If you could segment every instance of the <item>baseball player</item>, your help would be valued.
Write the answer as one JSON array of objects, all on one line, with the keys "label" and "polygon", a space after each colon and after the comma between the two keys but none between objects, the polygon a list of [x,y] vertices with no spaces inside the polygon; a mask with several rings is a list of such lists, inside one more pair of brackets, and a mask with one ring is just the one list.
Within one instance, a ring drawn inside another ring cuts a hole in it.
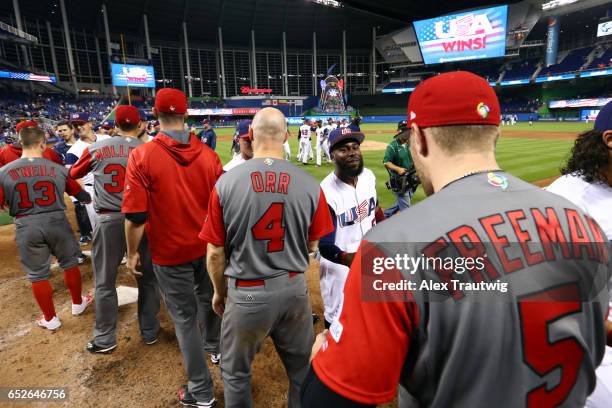
[{"label": "baseball player", "polygon": [[343,128],[348,127],[349,125],[346,120],[346,118],[342,118],[340,124],[339,123],[338,127]]},{"label": "baseball player", "polygon": [[82,295],[81,277],[78,262],[79,247],[65,214],[64,192],[77,197],[80,201],[87,202],[92,199],[76,182],[68,177],[68,171],[62,166],[42,157],[46,147],[44,132],[39,128],[32,126],[21,129],[19,136],[22,149],[22,157],[0,168],[0,208],[8,204],[10,216],[15,217],[15,235],[22,266],[32,286],[33,294],[43,314],[35,321],[38,326],[51,330],[57,330],[62,324],[56,313],[52,297],[53,290],[49,282],[51,254],[56,256],[64,272],[64,282],[70,293],[72,300],[72,315],[81,315],[92,301],[91,295]]},{"label": "baseball player", "polygon": [[[610,272],[603,233],[596,223],[568,201],[500,171],[493,152],[499,135],[500,109],[496,95],[485,79],[467,72],[459,71],[439,75],[423,81],[411,95],[408,106],[412,156],[428,199],[372,229],[363,240],[349,271],[339,316],[325,335],[318,337],[313,350],[316,354],[302,390],[302,407],[375,405],[394,399],[398,381],[421,406],[432,407],[579,407],[594,387],[595,369],[603,357],[608,297],[606,284]],[[411,259],[415,263],[420,256],[432,259],[414,268],[394,259]],[[383,289],[382,283],[395,282],[406,286]],[[480,265],[458,269],[468,258]],[[372,269],[381,260],[390,266],[382,271]],[[453,261],[444,266],[439,262],[448,256]],[[593,288],[596,274],[599,287]],[[463,284],[454,287],[452,279]],[[504,293],[502,282],[509,285]]]},{"label": "baseball player", "polygon": [[[65,166],[68,168],[75,164],[82,155],[87,146],[97,141],[102,141],[111,137],[107,135],[98,135],[93,132],[93,126],[88,113],[78,113],[71,116],[71,123],[78,134],[80,138],[70,148],[66,154]],[[95,193],[94,188],[93,175],[90,171],[82,180],[85,190],[93,197]],[[85,206],[88,214],[89,220],[93,230],[96,228],[98,217],[92,202]]]},{"label": "baseball player", "polygon": [[[66,163],[66,155],[69,150],[76,141],[74,134],[74,128],[71,123],[66,121],[67,122],[60,122],[57,126],[57,131],[63,140],[55,145],[54,145],[53,149],[60,157],[64,166]],[[79,244],[84,245],[91,241],[92,229],[87,212],[86,207],[76,199],[72,198],[75,212],[75,216],[79,230],[80,236]]]},{"label": "baseball player", "polygon": [[369,231],[376,222],[385,219],[378,205],[375,174],[364,166],[360,146],[365,136],[360,132],[354,132],[349,128],[340,128],[333,131],[330,136],[330,147],[335,169],[320,184],[325,195],[335,230],[320,240],[319,248],[321,256],[320,263],[320,284],[324,307],[325,327],[328,328],[335,319],[335,313],[340,306],[344,284],[353,258],[365,233]]},{"label": "baseball player", "polygon": [[[126,235],[129,271],[139,276],[138,265],[142,263],[138,250],[146,226],[152,257],[153,269],[168,310],[174,322],[176,335],[183,357],[188,383],[179,389],[179,401],[186,406],[211,407],[216,403],[213,391],[213,383],[206,361],[204,350],[211,354],[211,361],[218,361],[220,320],[211,307],[213,288],[205,268],[206,246],[198,237],[202,223],[206,217],[208,202],[215,183],[223,172],[219,156],[195,136],[184,129],[184,122],[187,111],[187,99],[184,93],[176,89],[164,88],[156,93],[154,114],[159,119],[161,130],[152,142],[141,145],[129,155],[122,210],[126,218]],[[205,332],[203,336],[200,330],[198,311],[202,314]]]},{"label": "baseball player", "polygon": [[223,171],[227,172],[239,165],[245,162],[253,157],[253,151],[251,141],[249,134],[249,130],[252,120],[241,120],[238,125],[235,132],[240,148],[240,154],[234,157],[223,167]]},{"label": "baseball player", "polygon": [[[19,141],[15,141],[14,143],[8,144],[0,149],[0,167],[20,158],[22,155],[22,147]],[[58,154],[51,149],[45,147],[42,157],[61,165],[62,161]],[[15,132],[18,137],[21,129],[28,127],[38,127],[37,123],[32,121],[22,121],[15,126]]]},{"label": "baseball player", "polygon": [[217,138],[213,128],[212,127],[209,119],[202,120],[203,130],[197,134],[199,139],[213,150],[217,149],[216,148],[216,144]]},{"label": "baseball player", "polygon": [[219,179],[212,194],[208,212],[200,237],[208,243],[207,265],[215,290],[213,306],[218,315],[223,315],[222,330],[221,370],[224,381],[225,407],[253,407],[250,382],[252,360],[267,336],[271,336],[289,377],[289,407],[299,407],[299,388],[308,365],[309,350],[313,340],[311,310],[304,273],[309,263],[308,253],[316,249],[319,238],[332,230],[333,226],[322,190],[311,176],[283,159],[282,145],[287,135],[284,115],[276,108],[264,108],[255,115],[250,132],[254,146],[254,158],[236,168]]},{"label": "baseball player", "polygon": [[[141,134],[139,113],[136,107],[127,105],[119,105],[115,111],[115,122],[119,129],[119,133],[112,137],[92,144],[86,147],[77,163],[70,170],[70,176],[75,179],[79,179],[92,172],[94,184],[94,204],[99,221],[94,231],[92,245],[92,256],[96,299],[95,310],[96,320],[93,334],[94,338],[86,344],[86,350],[92,353],[110,353],[117,347],[116,331],[118,307],[117,291],[115,287],[118,269],[126,251],[124,224],[125,217],[121,212],[125,174],[129,153],[144,143],[137,138]],[[142,268],[141,276],[137,277],[138,289],[138,319],[143,340],[148,345],[155,344],[160,325],[156,317],[159,310],[159,298],[157,285],[154,277],[147,243],[143,239],[139,251]]]},{"label": "baseball player", "polygon": [[331,160],[329,150],[329,143],[328,139],[329,135],[327,126],[322,126],[322,121],[318,119],[316,130],[316,140],[317,160],[316,165],[320,167],[322,159],[322,154],[326,155],[326,162],[329,164]]},{"label": "baseball player", "polygon": [[289,141],[290,136],[289,129],[288,119],[286,119],[287,135],[288,135],[287,140],[283,143],[283,147],[285,155],[285,160],[290,161],[291,161],[291,151]]},{"label": "baseball player", "polygon": [[303,165],[308,165],[308,155],[312,153],[311,139],[311,135],[312,127],[308,119],[304,119],[303,123],[299,129],[299,151],[297,160],[302,161]]},{"label": "baseball player", "polygon": [[[572,202],[596,220],[602,228],[608,240],[612,242],[612,178],[612,102],[602,108],[595,120],[594,128],[579,135],[576,140],[569,159],[565,166],[561,171],[563,175],[546,188],[547,190],[564,197]],[[596,371],[597,384],[593,394],[587,399],[586,408],[603,408],[608,406],[612,400],[612,347],[606,347],[606,352],[602,363]],[[612,320],[612,315],[608,315],[608,321]]]}]

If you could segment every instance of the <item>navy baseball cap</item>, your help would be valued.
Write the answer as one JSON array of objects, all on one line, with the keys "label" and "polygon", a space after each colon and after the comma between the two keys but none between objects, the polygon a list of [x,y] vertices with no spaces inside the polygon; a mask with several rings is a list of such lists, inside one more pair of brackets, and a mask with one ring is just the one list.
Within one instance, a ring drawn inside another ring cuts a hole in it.
[{"label": "navy baseball cap", "polygon": [[355,131],[348,127],[345,128],[337,128],[332,131],[329,137],[329,151],[333,150],[335,146],[347,140],[354,140],[361,144],[366,136],[360,131]]},{"label": "navy baseball cap", "polygon": [[141,121],[145,121],[147,120],[147,116],[145,111],[142,109],[138,109],[139,115],[140,122]]},{"label": "navy baseball cap", "polygon": [[85,112],[80,112],[82,113],[74,113],[70,115],[70,120],[73,124],[74,123],[80,124],[90,122],[90,116],[89,114]]},{"label": "navy baseball cap", "polygon": [[245,138],[249,137],[249,131],[252,121],[253,120],[241,120],[238,124],[236,128],[235,135],[238,138]]},{"label": "navy baseball cap", "polygon": [[596,118],[594,129],[598,131],[603,132],[610,130],[612,130],[612,101],[610,101],[601,109]]}]

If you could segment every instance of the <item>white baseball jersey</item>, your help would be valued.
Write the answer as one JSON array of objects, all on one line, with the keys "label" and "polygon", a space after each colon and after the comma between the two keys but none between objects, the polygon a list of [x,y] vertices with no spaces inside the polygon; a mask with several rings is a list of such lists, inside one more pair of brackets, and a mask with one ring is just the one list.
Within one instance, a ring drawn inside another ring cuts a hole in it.
[{"label": "white baseball jersey", "polygon": [[564,197],[572,202],[589,215],[601,226],[608,239],[612,241],[612,187],[599,183],[589,183],[579,176],[573,175],[564,175],[559,178],[550,185],[546,190]]},{"label": "white baseball jersey", "polygon": [[[80,139],[78,139],[70,148],[66,153],[66,167],[69,168],[78,161],[82,155],[84,151],[90,144]],[[93,185],[94,180],[93,173],[89,172],[86,176],[83,177],[83,183],[86,185]],[[96,141],[101,141],[109,138],[112,136],[104,135],[96,135]]]},{"label": "white baseball jersey", "polygon": [[[546,190],[566,198],[592,217],[602,228],[608,240],[612,241],[612,187],[601,183],[589,183],[579,176],[575,175],[563,175],[545,189]],[[603,408],[609,406],[612,396],[612,347],[606,346],[606,352],[600,366],[596,370],[597,381],[595,390],[588,398],[585,405],[586,408]],[[608,316],[608,320],[612,320],[612,313]],[[612,311],[612,301],[610,307]]]},{"label": "white baseball jersey", "polygon": [[[335,225],[335,245],[342,251],[350,253],[356,252],[364,235],[375,225],[375,211],[378,204],[376,190],[376,177],[371,170],[364,168],[362,174],[358,178],[356,188],[342,182],[333,171],[320,183],[333,216]],[[336,311],[340,308],[344,286],[349,269],[349,267],[320,258],[320,283],[321,293],[324,303],[324,314],[327,321],[332,323],[336,317]]]},{"label": "white baseball jersey", "polygon": [[310,137],[311,127],[310,125],[302,124],[299,129],[300,135],[300,140],[309,139]]},{"label": "white baseball jersey", "polygon": [[317,143],[319,143],[328,137],[327,136],[325,130],[326,130],[325,127],[317,127],[316,130],[317,139]]},{"label": "white baseball jersey", "polygon": [[241,164],[247,161],[244,158],[241,153],[240,153],[235,156],[224,166],[223,167],[224,172],[227,172]]}]

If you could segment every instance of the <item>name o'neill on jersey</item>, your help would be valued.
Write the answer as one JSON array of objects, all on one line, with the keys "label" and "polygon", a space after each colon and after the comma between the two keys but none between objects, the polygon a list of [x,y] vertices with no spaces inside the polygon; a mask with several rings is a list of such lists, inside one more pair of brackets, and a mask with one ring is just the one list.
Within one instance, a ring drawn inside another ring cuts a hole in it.
[{"label": "name o'neill on jersey", "polygon": [[[365,200],[361,202],[358,206],[353,207],[342,213],[337,215],[338,224],[340,227],[344,227],[354,225],[355,223],[359,223],[375,212],[377,206],[375,197],[370,197],[369,200]],[[375,223],[375,218],[371,224],[374,225]]]},{"label": "name o'neill on jersey", "polygon": [[51,167],[41,166],[26,166],[15,169],[8,170],[8,173],[12,180],[17,180],[21,178],[32,177],[39,177],[37,176],[46,177],[56,177],[56,173],[55,168]]}]

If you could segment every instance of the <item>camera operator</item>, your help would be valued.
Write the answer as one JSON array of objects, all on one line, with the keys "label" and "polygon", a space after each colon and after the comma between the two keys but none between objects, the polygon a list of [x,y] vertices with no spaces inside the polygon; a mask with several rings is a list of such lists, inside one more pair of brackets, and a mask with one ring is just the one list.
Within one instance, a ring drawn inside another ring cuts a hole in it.
[{"label": "camera operator", "polygon": [[385,167],[389,173],[390,179],[387,184],[387,188],[391,189],[397,200],[395,205],[385,210],[385,219],[399,211],[403,211],[409,207],[411,197],[418,185],[418,181],[409,149],[409,145],[410,129],[407,124],[407,120],[398,122],[398,133],[394,136],[394,140],[387,146],[383,161]]}]

